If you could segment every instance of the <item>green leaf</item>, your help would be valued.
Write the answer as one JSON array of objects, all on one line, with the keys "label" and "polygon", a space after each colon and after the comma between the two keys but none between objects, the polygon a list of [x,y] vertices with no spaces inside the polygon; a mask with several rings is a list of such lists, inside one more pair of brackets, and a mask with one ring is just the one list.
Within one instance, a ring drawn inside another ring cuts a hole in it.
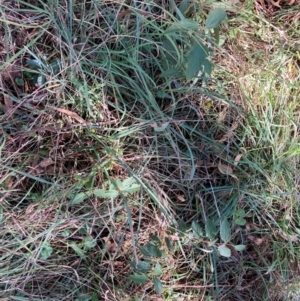
[{"label": "green leaf", "polygon": [[221,239],[225,242],[228,242],[230,239],[231,235],[231,231],[229,222],[228,221],[226,217],[222,222],[221,224],[220,231],[220,235]]},{"label": "green leaf", "polygon": [[96,197],[103,198],[116,198],[119,194],[119,192],[118,191],[113,189],[111,190],[98,189],[94,189],[93,192],[93,193]]},{"label": "green leaf", "polygon": [[246,213],[244,209],[239,209],[235,211],[234,214],[239,217],[245,217],[246,215]]},{"label": "green leaf", "polygon": [[197,43],[192,47],[187,56],[187,66],[186,75],[188,80],[192,79],[195,75],[199,71],[203,64],[203,63],[207,56],[207,53],[204,45]]},{"label": "green leaf", "polygon": [[129,280],[130,280],[138,284],[144,284],[148,282],[149,280],[149,278],[147,276],[138,274],[133,274],[135,275],[131,275],[129,276]]},{"label": "green leaf", "polygon": [[196,238],[200,238],[203,237],[203,233],[202,229],[199,224],[200,223],[198,223],[194,221],[193,220],[192,225],[193,234]]},{"label": "green leaf", "polygon": [[81,192],[77,194],[76,194],[74,198],[71,200],[70,205],[77,205],[81,203],[85,200],[89,198],[91,194],[90,192]]},{"label": "green leaf", "polygon": [[15,80],[16,85],[20,87],[22,87],[25,83],[23,79],[23,78],[16,77]]},{"label": "green leaf", "polygon": [[174,248],[174,247],[171,241],[167,236],[165,239],[165,241],[167,246],[170,252],[171,251],[172,252]]},{"label": "green leaf", "polygon": [[62,65],[62,62],[58,59],[53,60],[50,64],[50,67],[53,73],[53,74],[57,74],[60,70]]},{"label": "green leaf", "polygon": [[183,19],[177,22],[175,22],[165,31],[165,35],[166,34],[178,31],[186,31],[190,30],[197,31],[199,28],[199,23],[189,19]]},{"label": "green leaf", "polygon": [[92,249],[97,245],[97,241],[91,237],[89,236],[85,238],[84,241],[84,246],[88,249]]},{"label": "green leaf", "polygon": [[158,263],[157,262],[153,271],[153,275],[158,276],[160,276],[162,273],[162,268],[160,264]]},{"label": "green leaf", "polygon": [[162,257],[162,253],[157,246],[151,243],[149,243],[145,246],[140,246],[138,247],[143,255],[151,257],[156,257],[158,258]]},{"label": "green leaf", "polygon": [[97,294],[98,293],[93,293],[91,301],[99,301]]},{"label": "green leaf", "polygon": [[163,290],[163,286],[161,282],[158,278],[153,278],[153,281],[156,293],[159,294],[161,294]]},{"label": "green leaf", "polygon": [[224,244],[220,246],[219,245],[218,250],[221,256],[229,258],[231,255],[231,250]]},{"label": "green leaf", "polygon": [[245,249],[247,247],[244,245],[235,245],[234,247],[236,251],[241,251]]},{"label": "green leaf", "polygon": [[210,239],[212,240],[215,236],[217,234],[217,230],[215,225],[208,217],[205,225],[206,236]]},{"label": "green leaf", "polygon": [[219,30],[220,29],[216,28],[214,30],[214,36],[216,44],[219,45],[220,39]]},{"label": "green leaf", "polygon": [[217,27],[226,17],[226,12],[221,8],[216,8],[216,9],[210,12],[206,21],[206,28],[208,29],[212,29]]},{"label": "green leaf", "polygon": [[131,261],[130,264],[135,271],[142,273],[148,273],[150,271],[151,267],[150,263],[145,261],[141,261],[137,262],[135,261]]},{"label": "green leaf", "polygon": [[86,258],[86,257],[82,249],[79,247],[78,246],[75,242],[71,242],[70,244],[69,242],[69,245],[75,252],[80,258],[85,260]]},{"label": "green leaf", "polygon": [[39,257],[43,260],[44,260],[48,259],[51,255],[53,251],[53,248],[52,248],[50,243],[48,242],[43,242],[41,246],[41,251]]},{"label": "green leaf", "polygon": [[204,72],[210,76],[212,72],[212,68],[213,64],[212,63],[209,59],[205,59],[203,63],[204,68]]},{"label": "green leaf", "polygon": [[42,61],[37,59],[30,59],[26,60],[26,62],[29,66],[30,67],[35,70],[42,69],[40,68],[44,67],[44,65]]},{"label": "green leaf", "polygon": [[182,72],[179,68],[173,67],[175,68],[170,68],[166,70],[160,74],[160,77],[171,77],[175,76],[178,77],[182,77]]},{"label": "green leaf", "polygon": [[246,224],[246,220],[243,218],[237,217],[239,218],[237,218],[234,220],[235,224],[242,226],[244,226]]}]

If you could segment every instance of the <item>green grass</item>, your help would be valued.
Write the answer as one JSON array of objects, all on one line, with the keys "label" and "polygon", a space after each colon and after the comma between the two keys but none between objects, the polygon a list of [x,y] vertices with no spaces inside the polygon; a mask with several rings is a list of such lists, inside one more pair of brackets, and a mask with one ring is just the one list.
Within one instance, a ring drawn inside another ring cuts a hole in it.
[{"label": "green grass", "polygon": [[[215,37],[196,25],[205,26],[210,12],[218,3],[194,3],[187,9],[187,3],[95,1],[18,1],[3,3],[0,9],[0,86],[1,90],[0,141],[0,297],[6,300],[296,300],[299,294],[298,262],[299,258],[299,159],[300,149],[299,126],[300,58],[298,48],[299,24],[299,5],[285,7],[271,15],[254,9],[253,1],[247,1],[234,12],[228,7],[228,22],[219,26],[222,46],[208,47]],[[191,57],[192,48],[209,53],[203,75],[195,78],[197,61]],[[209,75],[210,55],[214,64],[213,73]],[[182,23],[183,16],[195,22]]]}]

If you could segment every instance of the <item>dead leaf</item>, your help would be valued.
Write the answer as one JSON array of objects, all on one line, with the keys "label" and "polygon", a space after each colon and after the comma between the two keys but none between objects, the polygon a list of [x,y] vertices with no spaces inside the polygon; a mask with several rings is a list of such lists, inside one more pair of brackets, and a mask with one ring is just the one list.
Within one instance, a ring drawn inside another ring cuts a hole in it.
[{"label": "dead leaf", "polygon": [[234,161],[234,165],[237,166],[238,162],[239,162],[243,155],[244,154],[239,154],[235,157]]},{"label": "dead leaf", "polygon": [[13,118],[13,102],[9,96],[4,94],[4,109],[10,116],[8,117]]},{"label": "dead leaf", "polygon": [[231,175],[229,176],[233,175],[233,171],[230,165],[226,165],[226,164],[219,163],[218,166],[218,168],[221,174],[227,175]]},{"label": "dead leaf", "polygon": [[42,160],[39,165],[39,167],[44,168],[48,167],[50,165],[54,164],[54,162],[51,158],[47,158],[47,159]]},{"label": "dead leaf", "polygon": [[71,111],[67,109],[64,109],[51,106],[48,105],[46,106],[57,111],[70,117],[74,119],[81,124],[86,122],[85,121],[85,120],[76,113]]},{"label": "dead leaf", "polygon": [[184,197],[185,196],[179,195],[177,195],[177,199],[181,202],[185,202],[186,201]]}]

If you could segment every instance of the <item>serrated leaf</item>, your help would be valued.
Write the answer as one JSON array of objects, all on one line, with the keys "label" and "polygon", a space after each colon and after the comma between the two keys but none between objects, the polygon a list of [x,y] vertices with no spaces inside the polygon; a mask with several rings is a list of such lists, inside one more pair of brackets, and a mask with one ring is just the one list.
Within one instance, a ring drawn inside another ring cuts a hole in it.
[{"label": "serrated leaf", "polygon": [[147,276],[138,274],[133,274],[135,275],[131,275],[127,278],[130,278],[128,279],[138,284],[144,284],[148,282],[149,280],[149,278]]},{"label": "serrated leaf", "polygon": [[124,192],[127,193],[134,193],[139,191],[140,189],[140,185],[138,184],[133,184],[131,187],[124,189]]},{"label": "serrated leaf", "polygon": [[113,189],[111,190],[98,189],[94,189],[93,192],[93,193],[96,197],[103,198],[116,198],[119,194],[119,192],[118,191]]},{"label": "serrated leaf", "polygon": [[157,262],[153,271],[153,275],[158,276],[160,276],[162,273],[162,268],[160,264],[158,263]]},{"label": "serrated leaf", "polygon": [[76,205],[81,203],[90,197],[90,193],[88,192],[81,192],[77,194],[76,194],[72,200],[71,199],[70,205]]},{"label": "serrated leaf", "polygon": [[230,225],[227,219],[227,218],[223,220],[221,224],[220,231],[220,235],[221,239],[225,242],[228,242],[229,241],[231,236],[231,232]]},{"label": "serrated leaf", "polygon": [[224,244],[220,246],[219,245],[218,250],[221,256],[229,258],[231,255],[231,250]]},{"label": "serrated leaf", "polygon": [[158,278],[153,278],[153,281],[156,293],[159,294],[161,294],[163,290],[163,286],[161,282]]},{"label": "serrated leaf", "polygon": [[215,236],[217,234],[217,230],[215,225],[208,217],[205,225],[206,236],[210,239],[212,240]]},{"label": "serrated leaf", "polygon": [[167,34],[178,31],[185,31],[183,32],[190,30],[196,31],[199,29],[199,25],[198,22],[192,21],[194,20],[186,19],[186,18],[174,23],[165,31],[165,34]]},{"label": "serrated leaf", "polygon": [[207,55],[206,49],[205,49],[204,45],[196,43],[193,47],[192,47],[187,56],[187,65],[186,76],[188,80],[192,79],[199,71],[201,68],[205,59],[206,59]]},{"label": "serrated leaf", "polygon": [[97,241],[91,237],[89,236],[85,238],[84,241],[84,246],[88,249],[92,249],[97,245]]},{"label": "serrated leaf", "polygon": [[138,263],[134,261],[131,261],[130,264],[135,271],[142,273],[148,273],[150,271],[151,267],[150,263],[145,261],[139,261]]},{"label": "serrated leaf", "polygon": [[235,245],[234,248],[236,251],[241,251],[245,249],[247,247],[244,245]]},{"label": "serrated leaf", "polygon": [[212,29],[217,27],[221,22],[225,20],[226,16],[226,12],[221,8],[216,8],[216,9],[210,12],[206,21],[206,28],[208,29]]},{"label": "serrated leaf", "polygon": [[191,227],[193,231],[193,235],[197,238],[199,238],[203,237],[203,233],[202,229],[199,224],[200,223],[198,223],[194,221],[193,220],[192,225]]},{"label": "serrated leaf", "polygon": [[48,259],[51,255],[53,251],[53,248],[52,248],[50,243],[48,242],[43,242],[41,246],[41,251],[39,257],[43,260],[44,260]]},{"label": "serrated leaf", "polygon": [[133,177],[129,177],[125,179],[125,181],[124,179],[122,183],[123,189],[127,189],[126,188],[131,186],[132,184],[136,183],[136,181]]}]

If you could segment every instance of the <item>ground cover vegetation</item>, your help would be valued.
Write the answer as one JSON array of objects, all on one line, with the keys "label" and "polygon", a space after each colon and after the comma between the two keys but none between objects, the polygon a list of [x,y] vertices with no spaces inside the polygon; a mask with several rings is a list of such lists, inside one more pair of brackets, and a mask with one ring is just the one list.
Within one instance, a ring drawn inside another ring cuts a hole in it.
[{"label": "ground cover vegetation", "polygon": [[300,293],[298,261],[300,256],[299,174],[300,74],[300,5],[297,0],[287,1],[179,1],[17,0],[0,2],[0,98],[1,102],[0,129],[0,300],[93,300],[300,300]]}]

